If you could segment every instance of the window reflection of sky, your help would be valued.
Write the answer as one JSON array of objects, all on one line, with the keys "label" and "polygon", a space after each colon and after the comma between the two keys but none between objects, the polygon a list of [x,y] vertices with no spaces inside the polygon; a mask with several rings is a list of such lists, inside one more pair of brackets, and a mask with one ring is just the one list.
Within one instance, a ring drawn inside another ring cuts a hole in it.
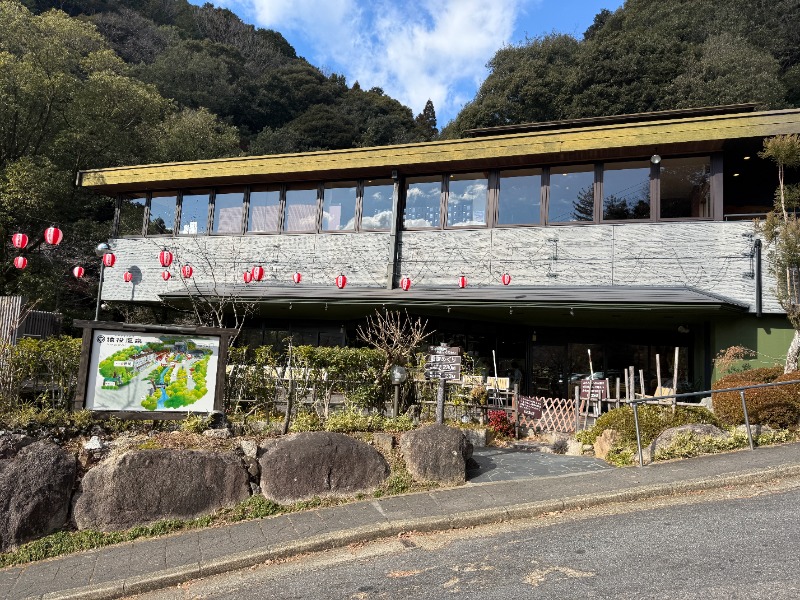
[{"label": "window reflection of sky", "polygon": [[206,232],[207,227],[209,200],[209,192],[204,192],[197,194],[184,194],[181,206],[181,212],[180,233],[184,235],[192,235]]},{"label": "window reflection of sky", "polygon": [[357,191],[356,184],[349,185],[351,186],[331,187],[326,187],[324,191],[323,214],[323,231],[332,231],[351,230],[355,229],[355,215]]},{"label": "window reflection of sky", "polygon": [[448,198],[448,226],[459,226],[486,225],[486,201],[488,184],[486,179],[451,179],[449,183]]},{"label": "window reflection of sky", "polygon": [[391,226],[392,210],[392,202],[394,190],[393,182],[387,181],[375,183],[375,185],[365,182],[363,193],[362,216],[362,229],[389,229]]},{"label": "window reflection of sky", "polygon": [[556,169],[551,170],[550,185],[550,195],[548,215],[548,221],[552,223],[591,220],[586,213],[581,211],[582,207],[588,212],[589,204],[593,199],[594,171],[593,167],[585,167],[580,170],[572,169],[568,171]]},{"label": "window reflection of sky", "polygon": [[541,174],[523,175],[517,175],[512,172],[508,174],[501,172],[498,206],[498,224],[503,225],[532,224],[538,224],[540,220],[541,194]]},{"label": "window reflection of sky", "polygon": [[406,194],[406,208],[404,216],[404,227],[438,227],[441,221],[440,217],[441,211],[440,201],[441,195],[441,184],[438,177],[433,181],[409,181]]},{"label": "window reflection of sky", "polygon": [[157,234],[168,234],[173,232],[176,214],[176,207],[177,197],[174,195],[162,196],[158,196],[154,194],[151,199],[148,233]]},{"label": "window reflection of sky", "polygon": [[650,169],[646,162],[639,167],[630,163],[626,165],[605,165],[603,179],[603,218],[611,220],[634,219],[644,219],[650,217]]}]

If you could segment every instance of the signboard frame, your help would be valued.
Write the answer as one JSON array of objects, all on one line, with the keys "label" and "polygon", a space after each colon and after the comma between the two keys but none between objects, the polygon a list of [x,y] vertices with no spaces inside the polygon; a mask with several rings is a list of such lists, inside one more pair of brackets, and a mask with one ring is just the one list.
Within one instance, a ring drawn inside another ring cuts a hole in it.
[{"label": "signboard frame", "polygon": [[525,417],[536,420],[540,420],[542,417],[544,406],[543,398],[534,396],[525,396],[519,395],[517,398],[517,413]]},{"label": "signboard frame", "polygon": [[591,402],[607,401],[609,396],[609,379],[591,379],[587,378],[580,380],[579,397],[581,401],[593,401]]},{"label": "signboard frame", "polygon": [[[76,320],[73,325],[83,328],[82,345],[76,393],[73,403],[73,410],[89,409],[98,416],[104,416],[135,420],[150,420],[183,419],[191,413],[223,413],[224,407],[225,370],[227,362],[227,351],[230,339],[236,335],[237,330],[228,328],[164,326],[126,323],[106,321],[80,321]],[[99,352],[95,353],[94,349],[101,332],[111,332],[125,339],[145,336],[186,337],[202,337],[216,342],[216,371],[207,373],[208,378],[215,378],[211,411],[207,407],[202,410],[193,410],[191,405],[169,410],[149,410],[145,408],[132,410],[94,409],[87,405],[89,400],[94,400],[95,388],[89,389],[90,382],[95,380],[91,377],[92,357],[98,360]]]},{"label": "signboard frame", "polygon": [[429,354],[426,356],[424,369],[426,378],[448,381],[457,381],[461,379],[461,370],[462,360],[460,347],[436,346],[429,346]]}]

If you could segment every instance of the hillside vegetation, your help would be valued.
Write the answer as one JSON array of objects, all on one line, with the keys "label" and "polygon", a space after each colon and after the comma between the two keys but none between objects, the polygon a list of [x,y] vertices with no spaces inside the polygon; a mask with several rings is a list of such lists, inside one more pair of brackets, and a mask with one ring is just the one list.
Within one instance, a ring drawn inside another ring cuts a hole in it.
[{"label": "hillside vegetation", "polygon": [[663,3],[650,0],[629,0],[615,12],[602,10],[580,40],[568,35],[554,33],[500,49],[489,62],[490,73],[475,97],[443,132],[446,137],[460,137],[467,129],[533,122],[749,102],[772,108],[794,107],[800,103],[800,4],[794,0],[672,0]]}]

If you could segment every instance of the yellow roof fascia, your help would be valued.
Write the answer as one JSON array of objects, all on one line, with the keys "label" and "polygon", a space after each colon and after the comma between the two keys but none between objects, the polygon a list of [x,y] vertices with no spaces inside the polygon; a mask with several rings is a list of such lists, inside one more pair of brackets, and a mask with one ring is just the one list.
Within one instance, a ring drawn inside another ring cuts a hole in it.
[{"label": "yellow roof fascia", "polygon": [[778,110],[582,127],[400,145],[290,154],[241,157],[87,170],[79,173],[79,185],[91,188],[124,190],[128,186],[139,188],[180,187],[183,182],[214,179],[226,184],[235,183],[237,179],[284,174],[288,176],[320,172],[321,179],[325,172],[384,168],[389,169],[453,162],[526,157],[645,146],[665,147],[674,144],[770,136],[779,134],[800,133],[800,109]]}]

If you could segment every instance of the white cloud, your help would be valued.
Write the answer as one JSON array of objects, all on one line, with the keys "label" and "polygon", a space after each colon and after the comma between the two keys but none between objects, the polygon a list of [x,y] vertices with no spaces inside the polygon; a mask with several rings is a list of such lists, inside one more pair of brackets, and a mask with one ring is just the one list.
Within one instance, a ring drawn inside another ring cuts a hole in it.
[{"label": "white cloud", "polygon": [[485,65],[498,49],[511,40],[516,20],[524,0],[419,0],[363,2],[352,0],[225,0],[224,4],[234,9],[239,8],[251,15],[256,24],[303,37],[314,54],[306,57],[315,64],[345,74],[350,84],[357,80],[363,88],[379,87],[419,113],[429,97],[434,102],[440,126],[455,115],[463,103],[470,100],[487,73]]}]

